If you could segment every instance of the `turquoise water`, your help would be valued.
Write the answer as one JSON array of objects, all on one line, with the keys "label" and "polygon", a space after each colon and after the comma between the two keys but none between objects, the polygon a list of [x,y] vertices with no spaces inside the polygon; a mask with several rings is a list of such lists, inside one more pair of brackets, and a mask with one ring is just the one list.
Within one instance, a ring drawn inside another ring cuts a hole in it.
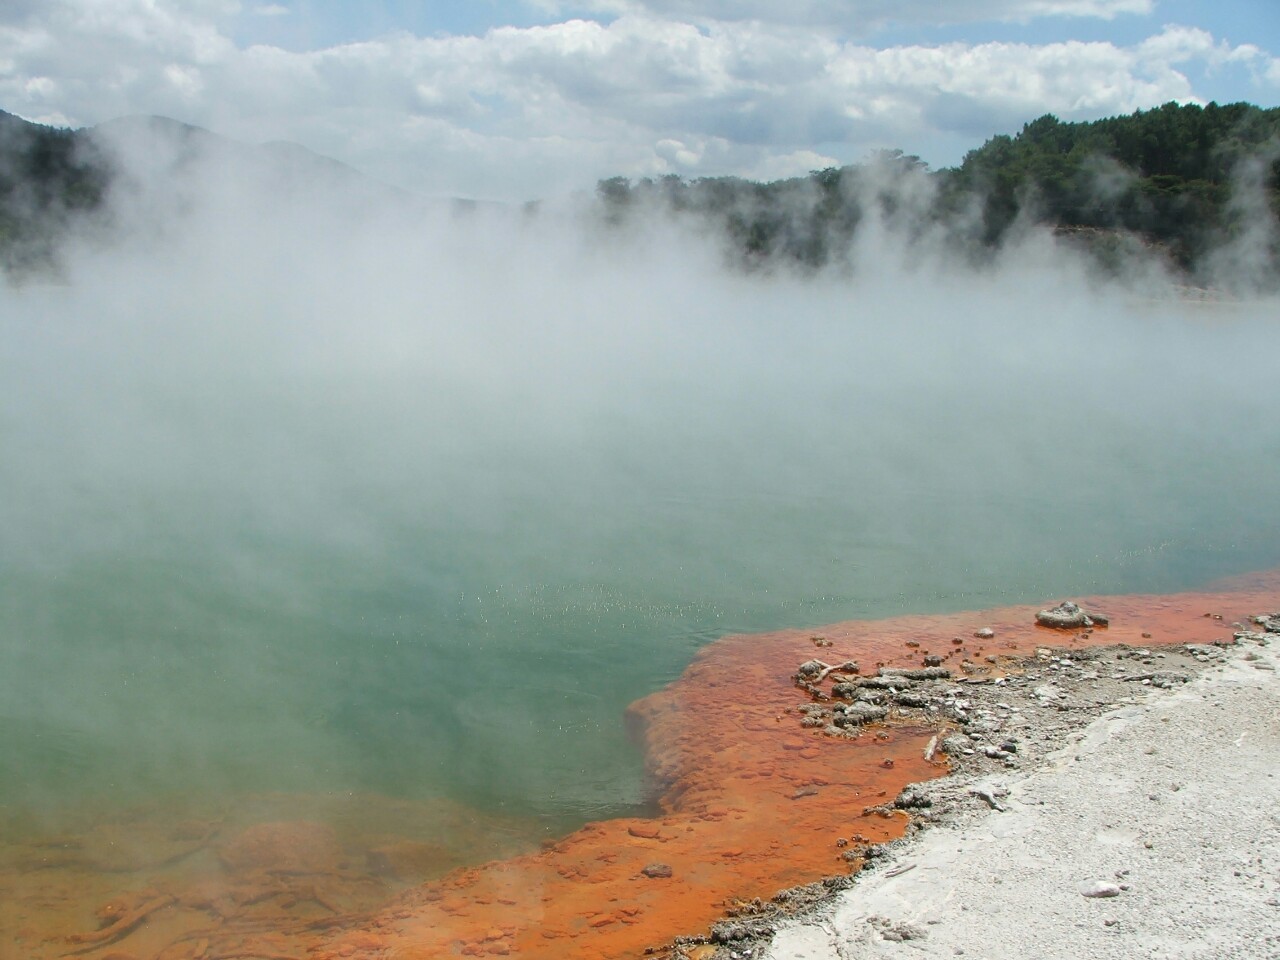
[{"label": "turquoise water", "polygon": [[151,795],[371,791],[406,797],[446,796],[487,809],[574,822],[637,807],[648,799],[641,761],[621,722],[626,704],[674,679],[701,645],[724,633],[1057,598],[1076,592],[1171,591],[1280,562],[1280,420],[1250,361],[1280,347],[1274,306],[1217,317],[1094,297],[1068,279],[1058,288],[959,280],[752,281],[648,276],[633,266],[592,266],[584,280],[435,276],[404,295],[355,305],[338,281],[229,290],[137,265],[130,283],[90,269],[68,287],[4,291],[0,367],[0,803],[123,805]]}]

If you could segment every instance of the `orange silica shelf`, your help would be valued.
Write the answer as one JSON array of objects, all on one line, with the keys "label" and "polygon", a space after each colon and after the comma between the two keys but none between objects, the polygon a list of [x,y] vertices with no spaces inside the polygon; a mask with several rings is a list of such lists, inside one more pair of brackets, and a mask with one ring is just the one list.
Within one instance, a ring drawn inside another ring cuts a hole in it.
[{"label": "orange silica shelf", "polygon": [[[1280,570],[1231,580],[1210,591],[1160,596],[1079,597],[1082,606],[1108,614],[1111,626],[1090,632],[1051,630],[1035,625],[1035,605],[954,614],[846,622],[822,628],[723,638],[705,648],[676,683],[632,705],[627,715],[644,743],[649,768],[660,791],[661,817],[592,823],[538,852],[462,870],[409,891],[358,929],[330,935],[314,948],[317,958],[390,957],[411,960],[456,956],[512,956],[561,959],[638,957],[679,935],[701,932],[735,903],[857,868],[845,854],[904,833],[906,816],[880,808],[911,782],[942,775],[946,766],[923,758],[932,729],[869,728],[857,740],[835,739],[801,726],[797,707],[808,699],[791,678],[804,660],[856,661],[865,675],[883,666],[919,666],[925,656],[938,656],[959,675],[966,660],[974,670],[998,670],[1043,646],[1146,645],[1230,640],[1234,623],[1280,606]],[[984,627],[994,634],[983,640],[974,635]]]}]

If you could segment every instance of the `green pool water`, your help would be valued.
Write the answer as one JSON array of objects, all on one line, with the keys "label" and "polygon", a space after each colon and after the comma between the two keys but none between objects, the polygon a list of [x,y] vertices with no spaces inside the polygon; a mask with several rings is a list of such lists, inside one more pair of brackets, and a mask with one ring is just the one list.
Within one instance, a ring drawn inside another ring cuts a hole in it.
[{"label": "green pool water", "polygon": [[1257,305],[1222,317],[1092,295],[1074,281],[876,280],[803,281],[654,275],[627,264],[551,280],[532,267],[501,283],[492,269],[453,278],[443,269],[380,299],[403,265],[377,268],[357,299],[338,278],[235,287],[134,263],[121,279],[90,267],[70,285],[0,291],[0,803],[9,809],[126,805],[164,794],[227,796],[266,791],[443,796],[489,811],[574,823],[644,806],[642,758],[623,730],[625,705],[676,678],[700,645],[729,632],[1060,598],[1078,592],[1171,591],[1280,562],[1280,425],[1262,361],[1280,346],[1275,306]]}]

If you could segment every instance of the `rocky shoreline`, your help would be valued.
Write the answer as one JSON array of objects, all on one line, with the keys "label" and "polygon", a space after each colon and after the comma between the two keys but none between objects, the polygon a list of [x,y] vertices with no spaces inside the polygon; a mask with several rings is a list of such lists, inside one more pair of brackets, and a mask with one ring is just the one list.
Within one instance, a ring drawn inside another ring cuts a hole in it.
[{"label": "rocky shoreline", "polygon": [[[943,891],[911,877],[918,908],[908,918],[867,914],[849,927],[860,900],[874,901],[882,886],[917,870],[933,836],[982,833],[1019,802],[1010,799],[1012,784],[1025,784],[1060,765],[1084,759],[1072,751],[1098,733],[1097,727],[1120,714],[1151,710],[1157,702],[1167,711],[1183,711],[1172,694],[1201,686],[1214,691],[1224,670],[1253,672],[1276,694],[1274,640],[1280,637],[1280,613],[1231,624],[1232,638],[1202,644],[1074,647],[1066,643],[1040,646],[1031,657],[987,656],[981,664],[965,661],[955,674],[935,656],[919,669],[882,668],[870,677],[857,676],[855,663],[832,666],[814,660],[801,665],[794,680],[809,698],[794,711],[800,725],[833,737],[866,735],[878,725],[929,725],[938,731],[924,751],[946,756],[952,774],[906,787],[893,801],[850,812],[847,829],[833,842],[861,872],[827,879],[738,906],[704,936],[677,939],[671,957],[693,960],[776,960],[898,956],[891,946],[911,944],[910,955],[960,955],[966,951],[929,929],[943,921],[916,916],[929,913],[928,902]],[[858,824],[871,817],[901,817],[909,820],[903,838],[884,844],[862,844]],[[1075,897],[1106,899],[1128,892],[1125,868],[1105,877],[1081,877]],[[1070,628],[1089,629],[1106,624],[1106,616],[1092,614],[1087,627],[1081,609],[1069,603],[1042,613],[1068,615]],[[1169,775],[1192,779],[1208,772],[1192,767],[1182,771],[1174,757]],[[997,947],[1003,932],[990,928],[988,956],[1004,956]],[[1280,867],[1270,861],[1271,896],[1280,893]],[[1149,752],[1177,753],[1179,743],[1157,746],[1154,734]],[[1169,789],[1177,793],[1185,784],[1171,778]],[[1280,908],[1271,918],[1280,927]]]}]

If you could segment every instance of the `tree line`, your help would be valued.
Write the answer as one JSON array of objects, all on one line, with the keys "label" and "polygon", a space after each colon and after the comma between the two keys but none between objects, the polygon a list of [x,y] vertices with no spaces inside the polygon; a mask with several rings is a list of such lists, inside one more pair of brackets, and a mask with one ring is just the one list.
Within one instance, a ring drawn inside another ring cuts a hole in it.
[{"label": "tree line", "polygon": [[1121,270],[1128,255],[1156,255],[1193,282],[1205,281],[1211,254],[1247,237],[1266,246],[1260,257],[1270,267],[1251,282],[1271,289],[1280,284],[1280,242],[1275,225],[1280,218],[1280,110],[1245,104],[1168,105],[1092,122],[1070,123],[1048,114],[1026,124],[1015,136],[997,135],[966,155],[959,166],[932,171],[918,158],[896,150],[876,153],[866,163],[811,172],[807,176],[762,183],[731,177],[688,179],[672,176],[635,182],[618,177],[600,181],[596,193],[607,223],[619,224],[655,207],[696,220],[721,235],[731,256],[749,270],[785,263],[811,270],[847,260],[854,240],[870,215],[913,238],[933,237],[961,255],[977,260],[991,257],[1017,230],[1044,225],[1081,243],[1104,269]]},{"label": "tree line", "polygon": [[[1253,253],[1265,270],[1255,283],[1276,288],[1280,256],[1280,108],[1264,109],[1248,104],[1168,105],[1091,122],[1069,123],[1047,114],[1025,125],[1015,136],[995,135],[956,166],[932,171],[916,156],[884,150],[860,164],[814,171],[805,176],[764,183],[733,177],[640,179],[612,178],[598,182],[594,202],[603,222],[616,226],[658,210],[718,236],[731,260],[748,271],[789,265],[806,271],[850,262],[853,244],[870,217],[913,240],[931,237],[961,255],[981,262],[1028,225],[1047,226],[1081,243],[1103,267],[1122,270],[1126,256],[1155,254],[1196,283],[1215,252],[1247,238],[1265,248]],[[100,213],[114,173],[89,130],[71,131],[34,124],[0,110],[0,264],[11,273],[42,268],[55,261],[57,245],[70,226]]]},{"label": "tree line", "polygon": [[106,159],[83,132],[40,126],[0,110],[0,264],[12,275],[48,268],[55,260],[57,246],[73,223],[101,209],[112,176]]}]

